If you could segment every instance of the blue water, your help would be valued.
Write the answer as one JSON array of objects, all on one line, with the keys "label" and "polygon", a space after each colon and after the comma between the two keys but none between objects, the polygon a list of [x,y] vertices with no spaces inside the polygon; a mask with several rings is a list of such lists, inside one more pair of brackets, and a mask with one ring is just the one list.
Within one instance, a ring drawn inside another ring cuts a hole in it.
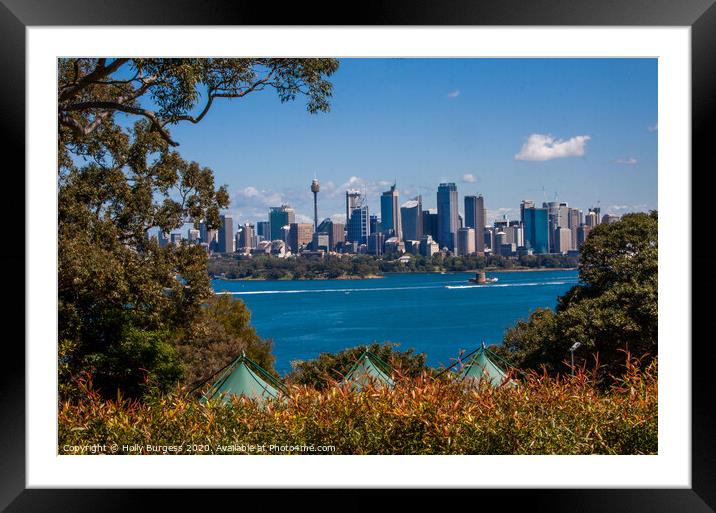
[{"label": "blue water", "polygon": [[500,343],[506,329],[538,307],[555,308],[557,298],[578,282],[577,271],[545,271],[541,272],[496,272],[487,274],[500,279],[496,284],[472,285],[467,282],[475,273],[427,273],[389,274],[380,279],[353,280],[277,281],[235,281],[213,280],[214,291],[231,293],[233,297],[244,301],[252,314],[252,323],[261,337],[272,339],[277,371],[283,375],[291,370],[290,361],[314,359],[322,352],[335,352],[362,344],[387,341],[400,343],[399,350],[411,348],[427,354],[427,363],[431,366],[450,365],[461,349],[469,351],[479,346],[480,342]]}]

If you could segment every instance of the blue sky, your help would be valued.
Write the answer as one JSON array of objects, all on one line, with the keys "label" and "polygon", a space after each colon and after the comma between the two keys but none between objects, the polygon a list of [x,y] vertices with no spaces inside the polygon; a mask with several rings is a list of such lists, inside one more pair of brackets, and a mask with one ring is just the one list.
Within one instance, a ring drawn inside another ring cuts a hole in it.
[{"label": "blue sky", "polygon": [[294,207],[300,220],[312,219],[312,197],[309,187],[314,174],[320,181],[319,218],[345,213],[344,190],[349,186],[367,190],[371,212],[378,212],[380,194],[396,179],[401,203],[420,193],[425,208],[434,208],[437,186],[442,181],[456,182],[461,206],[463,195],[481,193],[485,198],[489,220],[506,215],[511,219],[518,218],[520,200],[551,201],[556,198],[584,210],[599,203],[603,211],[618,214],[657,208],[657,59],[342,59],[338,71],[330,78],[334,85],[331,113],[307,114],[303,98],[282,105],[271,89],[238,100],[217,102],[200,125],[184,124],[171,128],[183,157],[214,169],[217,184],[227,184],[232,201],[228,210],[239,223],[266,220],[269,207],[287,203]]}]

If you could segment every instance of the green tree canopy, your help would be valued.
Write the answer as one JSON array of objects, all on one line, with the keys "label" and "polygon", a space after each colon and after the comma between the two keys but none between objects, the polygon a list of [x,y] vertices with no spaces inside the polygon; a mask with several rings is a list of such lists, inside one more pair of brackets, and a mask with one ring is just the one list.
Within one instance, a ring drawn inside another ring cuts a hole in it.
[{"label": "green tree canopy", "polygon": [[[116,388],[136,395],[141,388],[138,383],[150,376],[170,384],[182,375],[176,370],[192,365],[193,359],[181,363],[181,356],[194,354],[186,349],[188,328],[199,319],[207,320],[200,307],[213,296],[206,268],[206,253],[200,246],[184,244],[162,248],[148,235],[153,231],[165,233],[189,223],[205,222],[210,230],[219,226],[219,212],[229,204],[226,188],[216,186],[211,169],[183,160],[177,151],[169,127],[181,122],[200,123],[217,99],[236,99],[267,88],[275,89],[281,102],[305,96],[309,113],[328,111],[332,87],[327,78],[339,67],[336,59],[60,59],[58,77],[58,305],[62,379],[79,371],[89,371],[106,394],[113,395]],[[227,350],[239,347],[236,343],[226,345]],[[245,342],[257,340],[245,333]],[[236,319],[249,318],[234,311]],[[177,340],[185,347],[177,352]]]},{"label": "green tree canopy", "polygon": [[353,366],[360,356],[367,350],[392,366],[402,375],[408,377],[416,377],[426,370],[426,355],[422,353],[415,353],[412,348],[405,351],[397,351],[398,344],[389,342],[379,343],[375,342],[369,345],[362,345],[335,353],[321,353],[318,358],[312,360],[291,362],[293,369],[286,377],[287,381],[294,384],[305,385],[321,390],[329,387],[332,382],[340,381]]},{"label": "green tree canopy", "polygon": [[591,365],[597,357],[605,375],[621,373],[628,351],[636,357],[656,358],[658,346],[658,213],[654,211],[650,213],[626,214],[616,223],[599,225],[593,229],[582,247],[579,266],[580,283],[559,298],[556,311],[539,309],[531,314],[528,320],[519,322],[505,333],[504,346],[506,354],[520,368],[537,368],[543,365],[553,373],[566,370],[564,363],[570,359],[569,348],[578,341],[581,345],[575,352],[575,363],[580,364],[586,361]]}]

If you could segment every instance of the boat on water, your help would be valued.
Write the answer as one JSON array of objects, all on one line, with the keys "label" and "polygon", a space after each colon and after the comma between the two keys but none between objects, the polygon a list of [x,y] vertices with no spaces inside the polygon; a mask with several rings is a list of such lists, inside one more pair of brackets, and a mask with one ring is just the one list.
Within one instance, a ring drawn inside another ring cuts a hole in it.
[{"label": "boat on water", "polygon": [[487,277],[485,272],[477,272],[475,278],[468,279],[469,282],[479,284],[486,284],[498,282],[498,278],[494,277]]}]

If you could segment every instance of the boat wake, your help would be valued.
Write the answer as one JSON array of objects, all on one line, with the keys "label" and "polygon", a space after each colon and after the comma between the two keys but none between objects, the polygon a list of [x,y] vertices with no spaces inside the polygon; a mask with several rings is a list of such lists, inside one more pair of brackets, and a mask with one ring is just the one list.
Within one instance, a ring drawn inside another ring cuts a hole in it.
[{"label": "boat wake", "polygon": [[504,283],[500,284],[490,283],[483,284],[465,285],[453,285],[455,286],[448,285],[444,288],[451,289],[458,289],[481,288],[513,287],[531,286],[548,285],[563,285],[571,282],[565,281],[550,281],[548,282],[537,282],[515,283]]}]

